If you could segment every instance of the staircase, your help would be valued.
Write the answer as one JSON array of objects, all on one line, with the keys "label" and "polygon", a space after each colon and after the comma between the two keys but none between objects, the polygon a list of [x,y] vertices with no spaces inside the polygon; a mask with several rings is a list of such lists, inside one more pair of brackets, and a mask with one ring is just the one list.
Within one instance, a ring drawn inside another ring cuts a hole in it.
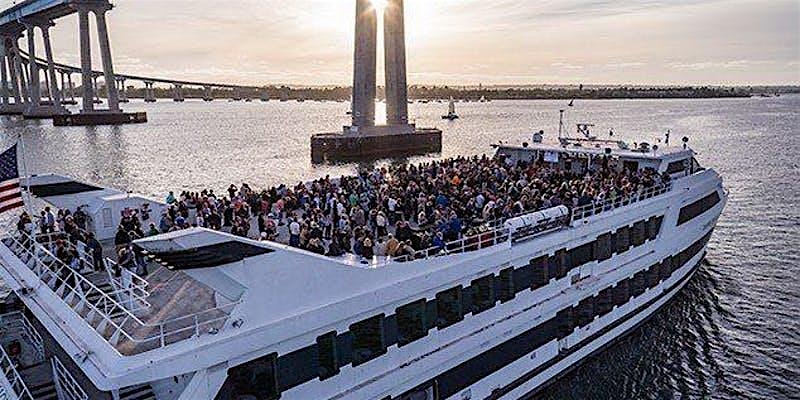
[{"label": "staircase", "polygon": [[34,386],[29,387],[29,390],[34,400],[58,400],[57,390],[53,381],[49,381],[51,382],[44,383]]},{"label": "staircase", "polygon": [[120,390],[120,400],[156,400],[156,397],[153,391],[151,386],[148,384],[144,384],[146,385],[133,386],[126,388]]},{"label": "staircase", "polygon": [[[131,317],[124,307],[111,293],[114,289],[108,281],[93,283],[88,279],[74,271],[37,243],[35,246],[23,246],[21,242],[15,238],[7,237],[1,241],[29,268],[39,276],[40,280],[85,320],[96,331],[114,346],[120,341],[121,331],[116,327],[122,327]],[[69,289],[65,282],[78,287]],[[77,286],[69,280],[79,283]]]}]

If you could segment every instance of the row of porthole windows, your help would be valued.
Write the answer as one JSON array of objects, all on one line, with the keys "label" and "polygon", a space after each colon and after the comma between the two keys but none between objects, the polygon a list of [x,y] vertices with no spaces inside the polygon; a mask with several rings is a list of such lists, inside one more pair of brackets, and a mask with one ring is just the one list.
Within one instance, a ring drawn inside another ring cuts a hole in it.
[{"label": "row of porthole windows", "polygon": [[[279,358],[275,355],[267,356],[274,375],[281,375],[266,391],[273,392],[278,396],[258,396],[267,399],[278,398],[282,391],[316,378],[324,380],[339,374],[341,366],[350,364],[358,366],[386,354],[387,348],[394,344],[402,347],[425,337],[433,327],[442,330],[463,320],[466,314],[476,315],[492,308],[499,302],[503,303],[514,299],[516,294],[529,289],[533,290],[543,287],[552,279],[562,279],[573,269],[590,262],[610,259],[615,254],[621,254],[648,241],[657,239],[664,216],[654,216],[601,235],[595,240],[569,250],[561,249],[553,255],[539,257],[530,261],[528,265],[518,268],[509,267],[502,270],[497,275],[491,274],[472,281],[466,288],[461,285],[439,292],[433,300],[420,299],[396,308],[394,315],[379,314],[350,325],[348,331],[340,334],[334,331],[319,336],[315,344]],[[292,378],[285,378],[279,371],[285,371]]]}]

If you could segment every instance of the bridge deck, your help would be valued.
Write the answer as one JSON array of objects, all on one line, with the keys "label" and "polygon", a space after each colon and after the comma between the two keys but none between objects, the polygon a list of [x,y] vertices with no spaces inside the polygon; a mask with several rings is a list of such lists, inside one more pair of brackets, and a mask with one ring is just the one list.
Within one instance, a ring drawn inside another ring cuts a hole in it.
[{"label": "bridge deck", "polygon": [[21,21],[28,19],[53,20],[77,12],[71,5],[76,0],[26,0],[15,5],[0,12],[0,31],[5,32],[17,32],[25,28]]}]

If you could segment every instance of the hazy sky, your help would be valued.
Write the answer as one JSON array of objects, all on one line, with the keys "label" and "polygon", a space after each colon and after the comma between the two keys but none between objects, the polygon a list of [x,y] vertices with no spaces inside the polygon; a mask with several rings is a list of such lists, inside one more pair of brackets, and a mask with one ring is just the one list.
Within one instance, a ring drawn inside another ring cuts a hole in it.
[{"label": "hazy sky", "polygon": [[[406,0],[409,84],[491,84],[594,83],[673,84],[800,84],[800,0]],[[279,83],[304,84],[347,84],[351,83],[354,0],[117,0],[109,18],[116,71],[176,78],[256,84]],[[72,63],[77,61],[76,15],[57,21],[54,43],[57,59]]]}]

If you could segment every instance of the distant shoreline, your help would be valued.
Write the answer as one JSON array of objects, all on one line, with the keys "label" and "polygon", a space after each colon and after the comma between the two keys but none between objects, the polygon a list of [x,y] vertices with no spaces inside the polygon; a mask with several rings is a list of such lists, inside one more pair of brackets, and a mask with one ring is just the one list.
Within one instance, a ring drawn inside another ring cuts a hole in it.
[{"label": "distant shoreline", "polygon": [[[645,99],[700,99],[769,97],[798,92],[795,90],[779,90],[775,88],[757,87],[653,87],[649,88],[635,87],[576,87],[479,88],[451,88],[447,86],[410,86],[408,92],[409,102],[439,102],[448,101],[451,97],[455,100],[472,102],[501,100],[584,100]],[[239,99],[264,100],[268,97],[270,101],[327,101],[350,102],[351,87],[306,88],[269,86],[264,88],[241,89],[236,96],[231,89],[214,88],[212,92],[213,99],[231,99],[235,97]],[[186,98],[203,98],[208,94],[201,88],[184,87],[182,95]],[[172,88],[154,88],[156,99],[170,99],[174,96]],[[129,98],[144,98],[144,88],[128,87],[126,91]],[[383,88],[378,87],[377,99],[383,99]],[[100,95],[106,91],[101,87]]]}]

